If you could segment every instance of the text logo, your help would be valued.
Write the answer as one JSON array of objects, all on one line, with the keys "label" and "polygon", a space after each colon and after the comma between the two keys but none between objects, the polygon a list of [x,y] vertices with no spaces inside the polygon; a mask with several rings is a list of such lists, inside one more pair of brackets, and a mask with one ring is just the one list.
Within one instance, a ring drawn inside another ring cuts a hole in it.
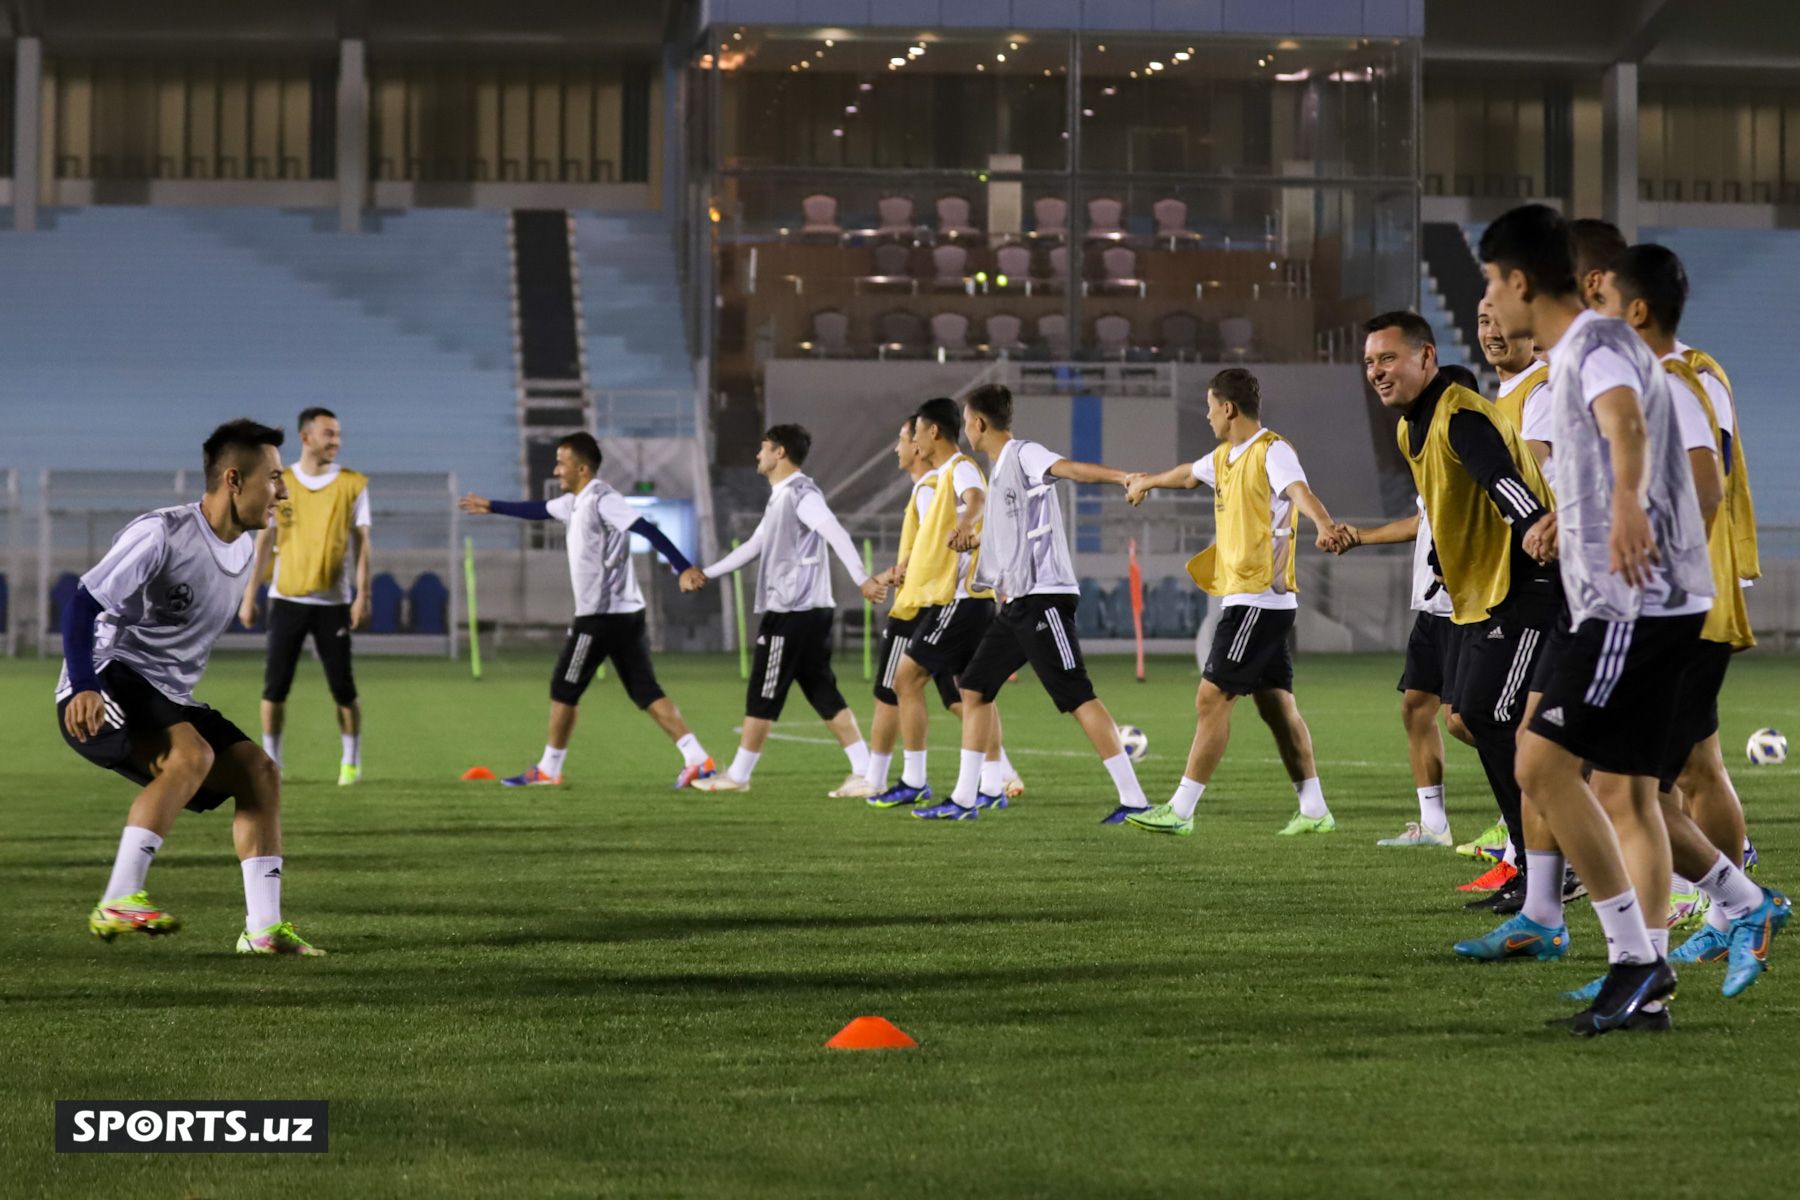
[{"label": "text logo", "polygon": [[328,1101],[265,1101],[119,1102],[58,1100],[55,1112],[56,1149],[60,1153],[325,1153],[328,1149]]}]

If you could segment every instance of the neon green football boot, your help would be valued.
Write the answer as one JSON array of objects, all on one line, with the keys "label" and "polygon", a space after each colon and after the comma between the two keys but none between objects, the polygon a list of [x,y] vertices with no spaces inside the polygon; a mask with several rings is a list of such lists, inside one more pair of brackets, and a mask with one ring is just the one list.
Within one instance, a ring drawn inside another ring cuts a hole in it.
[{"label": "neon green football boot", "polygon": [[337,782],[339,786],[350,786],[360,782],[361,771],[360,764],[341,764],[339,777]]},{"label": "neon green football boot", "polygon": [[327,952],[311,945],[298,935],[291,923],[283,921],[254,934],[247,931],[241,933],[235,949],[240,954],[311,956],[325,956]]},{"label": "neon green football boot", "polygon": [[1336,830],[1335,819],[1329,811],[1322,817],[1310,818],[1297,811],[1287,825],[1279,831],[1278,836],[1292,836],[1315,833],[1330,833]]},{"label": "neon green football boot", "polygon": [[1504,822],[1496,822],[1470,842],[1457,845],[1454,850],[1460,856],[1499,862],[1505,850],[1508,840],[1508,832]]},{"label": "neon green football boot", "polygon": [[1162,803],[1146,810],[1131,810],[1125,817],[1125,822],[1137,828],[1152,832],[1183,836],[1191,836],[1195,827],[1192,817],[1184,818],[1177,814],[1170,803]]},{"label": "neon green football boot", "polygon": [[180,922],[175,916],[156,907],[143,890],[130,895],[101,901],[90,913],[89,922],[90,931],[102,940],[108,942],[121,933],[142,932],[150,936],[171,934],[180,930]]}]

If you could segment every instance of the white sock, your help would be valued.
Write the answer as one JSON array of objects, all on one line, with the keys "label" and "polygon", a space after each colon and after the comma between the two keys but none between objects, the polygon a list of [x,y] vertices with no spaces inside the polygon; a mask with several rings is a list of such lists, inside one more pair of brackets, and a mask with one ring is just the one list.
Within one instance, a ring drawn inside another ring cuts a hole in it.
[{"label": "white sock", "polygon": [[123,830],[113,869],[102,901],[128,896],[144,890],[147,871],[163,841],[162,837],[145,828],[127,825]]},{"label": "white sock", "polygon": [[1423,828],[1433,833],[1441,833],[1447,831],[1447,819],[1444,797],[1444,785],[1439,784],[1418,788],[1417,793],[1420,811],[1420,823]]},{"label": "white sock", "polygon": [[1729,932],[1730,918],[1725,915],[1723,904],[1715,902],[1708,906],[1705,920],[1708,927],[1719,933]]},{"label": "white sock", "polygon": [[1562,894],[1565,869],[1564,856],[1558,851],[1535,851],[1527,849],[1526,894],[1522,914],[1528,919],[1548,928],[1555,929],[1564,923]]},{"label": "white sock", "polygon": [[1207,785],[1184,776],[1169,803],[1176,814],[1184,819],[1192,819]]},{"label": "white sock", "polygon": [[928,751],[923,750],[919,751],[903,750],[902,785],[911,788],[924,787],[928,779],[927,767]]},{"label": "white sock", "polygon": [[341,761],[343,765],[360,766],[360,734],[341,734],[342,756]]},{"label": "white sock", "polygon": [[858,776],[865,776],[869,769],[870,752],[866,741],[860,739],[851,745],[844,747],[844,751],[849,761],[851,772]]},{"label": "white sock", "polygon": [[675,742],[676,747],[683,757],[684,765],[690,767],[703,766],[709,757],[696,735],[689,731]]},{"label": "white sock", "polygon": [[1649,963],[1655,960],[1655,951],[1645,924],[1643,911],[1633,888],[1607,899],[1592,899],[1592,907],[1601,923],[1607,944],[1608,963]]},{"label": "white sock", "polygon": [[1647,930],[1648,937],[1656,957],[1666,959],[1670,938],[1670,930],[1666,927]]},{"label": "white sock", "polygon": [[1011,763],[1006,751],[1002,746],[999,759],[1005,780],[1009,781],[1019,774]]},{"label": "white sock", "polygon": [[1697,888],[1694,882],[1677,873],[1671,873],[1671,895],[1685,894],[1694,892]]},{"label": "white sock", "polygon": [[280,922],[280,892],[282,856],[261,856],[241,860],[247,908],[246,931],[254,934]]},{"label": "white sock", "polygon": [[565,759],[568,752],[567,748],[557,749],[547,744],[538,765],[541,772],[552,777],[560,777]]},{"label": "white sock", "polygon": [[1313,820],[1328,815],[1328,809],[1317,776],[1292,784],[1297,794],[1301,815]]},{"label": "white sock", "polygon": [[1149,808],[1149,804],[1143,792],[1128,754],[1122,751],[1113,757],[1103,760],[1102,764],[1111,776],[1118,794],[1119,805],[1139,809]]},{"label": "white sock", "polygon": [[1763,890],[1737,867],[1721,851],[1710,871],[1696,884],[1713,902],[1713,909],[1721,911],[1721,917],[1726,924],[1746,916],[1764,902]]},{"label": "white sock", "polygon": [[1517,849],[1509,837],[1506,842],[1502,858],[1502,863],[1515,866],[1517,865]]},{"label": "white sock", "polygon": [[1003,794],[1006,782],[1002,767],[998,760],[984,761],[981,769],[979,786],[981,794],[995,796]]},{"label": "white sock", "polygon": [[282,754],[283,734],[265,734],[262,738],[262,744],[266,754],[276,765],[278,769],[282,767]]},{"label": "white sock", "polygon": [[951,794],[951,800],[962,808],[972,808],[977,804],[980,776],[985,760],[985,752],[978,750],[962,749],[960,753],[960,764],[957,782]]},{"label": "white sock", "polygon": [[864,778],[867,783],[879,790],[886,790],[893,754],[887,753],[871,752],[869,766]]},{"label": "white sock", "polygon": [[762,753],[748,750],[740,745],[727,773],[733,781],[742,784],[750,782],[751,776]]}]

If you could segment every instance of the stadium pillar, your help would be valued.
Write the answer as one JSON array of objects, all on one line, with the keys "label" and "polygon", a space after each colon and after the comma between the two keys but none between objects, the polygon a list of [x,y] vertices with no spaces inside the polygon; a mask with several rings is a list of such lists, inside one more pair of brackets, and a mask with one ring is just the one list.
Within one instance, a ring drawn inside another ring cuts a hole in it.
[{"label": "stadium pillar", "polygon": [[359,38],[341,40],[337,101],[337,144],[336,163],[340,232],[355,233],[361,230],[361,214],[368,195],[368,90],[366,66],[366,43]]},{"label": "stadium pillar", "polygon": [[41,40],[36,37],[18,37],[15,43],[15,120],[12,186],[13,229],[20,231],[36,230],[39,201],[42,109],[41,104],[42,55]]},{"label": "stadium pillar", "polygon": [[1615,62],[1603,75],[1602,100],[1603,216],[1619,228],[1627,243],[1637,241],[1639,169],[1639,108],[1638,63],[1633,62]]}]

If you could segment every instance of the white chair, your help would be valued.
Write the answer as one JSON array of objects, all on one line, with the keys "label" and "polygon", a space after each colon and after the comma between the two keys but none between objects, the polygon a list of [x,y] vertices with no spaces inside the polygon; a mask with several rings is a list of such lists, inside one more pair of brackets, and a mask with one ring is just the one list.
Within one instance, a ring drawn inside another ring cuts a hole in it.
[{"label": "white chair", "polygon": [[948,238],[975,236],[979,231],[970,224],[970,202],[961,196],[944,196],[935,201],[938,218],[938,236]]},{"label": "white chair", "polygon": [[1062,314],[1046,314],[1037,320],[1037,333],[1039,338],[1045,345],[1052,359],[1058,361],[1067,361],[1070,356],[1070,343],[1068,333],[1067,317]]},{"label": "white chair", "polygon": [[1130,348],[1131,323],[1125,316],[1110,314],[1099,318],[1095,321],[1095,333],[1099,351],[1103,356],[1123,359]]},{"label": "white chair", "polygon": [[935,286],[964,288],[968,256],[966,248],[956,245],[941,245],[932,250]]},{"label": "white chair", "polygon": [[1249,356],[1252,347],[1254,333],[1252,323],[1248,318],[1233,317],[1222,319],[1218,325],[1223,353],[1227,357],[1243,361]]},{"label": "white chair", "polygon": [[911,252],[908,246],[891,243],[876,246],[873,255],[875,275],[891,280],[905,278],[910,275],[910,264]]},{"label": "white chair", "polygon": [[969,318],[963,314],[952,312],[943,312],[932,316],[930,323],[933,345],[940,359],[955,356],[967,356],[970,351],[967,341]]},{"label": "white chair", "polygon": [[838,219],[838,200],[834,197],[822,194],[815,194],[802,200],[803,221],[802,234],[838,234],[842,232]]},{"label": "white chair", "polygon": [[1115,239],[1124,236],[1124,231],[1120,223],[1123,209],[1121,201],[1109,198],[1096,198],[1089,201],[1087,206],[1089,225],[1087,232],[1089,237]]},{"label": "white chair", "polygon": [[913,202],[909,196],[890,196],[878,201],[879,224],[877,234],[883,236],[914,236],[917,231],[913,222]]},{"label": "white chair", "polygon": [[1021,354],[1025,350],[1020,338],[1022,324],[1019,317],[1009,314],[995,314],[987,318],[985,324],[986,337],[989,350],[996,355],[1012,357]]},{"label": "white chair", "polygon": [[1057,197],[1041,197],[1033,203],[1034,233],[1036,237],[1067,237],[1067,205],[1064,199]]},{"label": "white chair", "polygon": [[849,319],[844,313],[833,311],[820,311],[813,316],[814,338],[813,352],[818,356],[847,356],[850,352],[848,337]]},{"label": "white chair", "polygon": [[1051,249],[1048,256],[1052,279],[1058,282],[1067,282],[1069,275],[1069,252],[1067,246],[1060,246]]},{"label": "white chair", "polygon": [[1157,202],[1152,209],[1156,227],[1155,236],[1159,239],[1168,239],[1185,238],[1190,236],[1186,225],[1187,217],[1187,206],[1183,201],[1173,198],[1167,198]]},{"label": "white chair", "polygon": [[1004,278],[1009,284],[1029,286],[1031,267],[1031,253],[1027,247],[1015,245],[1001,247],[995,254],[997,275]]},{"label": "white chair", "polygon": [[1106,282],[1114,285],[1136,279],[1136,256],[1134,250],[1121,246],[1112,246],[1102,252],[1101,263]]}]

